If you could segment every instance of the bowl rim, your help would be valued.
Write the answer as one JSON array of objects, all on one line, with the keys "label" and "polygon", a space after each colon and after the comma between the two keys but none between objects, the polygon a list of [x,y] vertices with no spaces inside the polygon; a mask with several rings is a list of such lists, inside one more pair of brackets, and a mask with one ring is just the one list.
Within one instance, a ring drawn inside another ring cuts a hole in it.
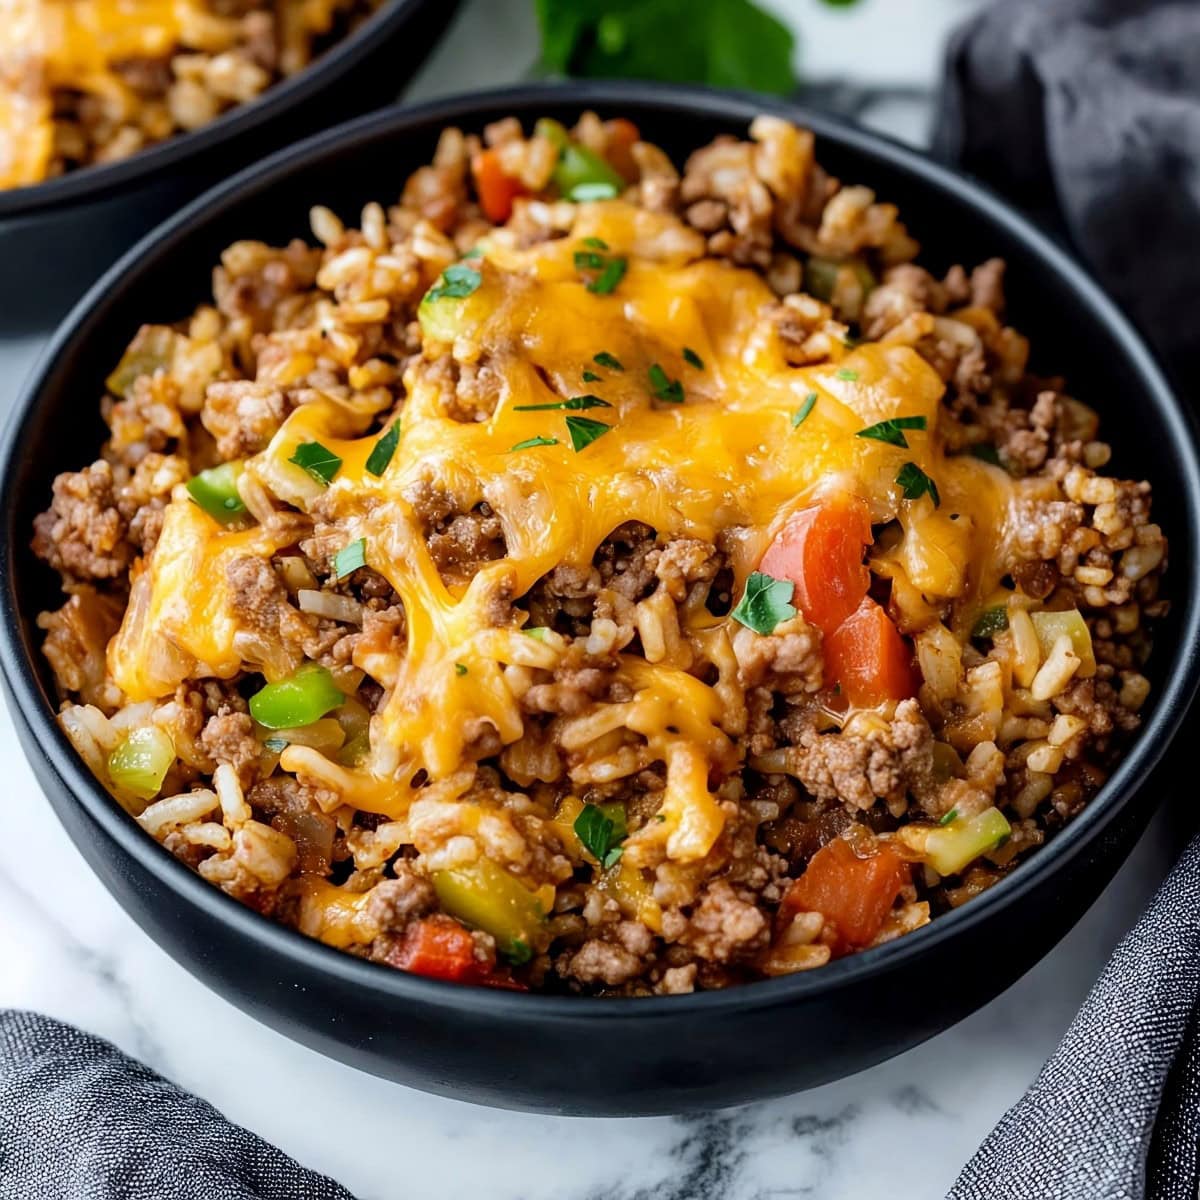
[{"label": "bowl rim", "polygon": [[278,80],[249,102],[238,104],[196,130],[176,134],[116,162],[85,166],[37,184],[0,190],[0,220],[37,215],[56,206],[90,201],[139,183],[148,176],[180,166],[184,160],[211,154],[218,145],[250,134],[308,100],[350,72],[371,52],[373,39],[397,32],[424,11],[449,0],[387,0],[359,25],[292,76]]},{"label": "bowl rim", "polygon": [[[830,963],[818,970],[687,995],[607,998],[519,993],[429,980],[357,958],[262,917],[204,880],[143,832],[94,779],[59,727],[21,642],[19,608],[12,583],[10,539],[0,538],[1,668],[9,687],[12,714],[43,748],[45,765],[66,791],[117,845],[163,886],[265,952],[278,954],[298,971],[311,971],[387,1001],[434,1005],[469,1015],[550,1020],[654,1018],[771,1008],[836,992],[871,975],[883,975],[986,922],[1083,854],[1135,798],[1185,719],[1200,680],[1200,553],[1192,553],[1190,577],[1179,579],[1180,643],[1151,716],[1099,794],[1053,841],[977,899],[890,943]],[[1175,394],[1138,333],[1082,267],[1060,246],[982,184],[899,142],[789,101],[704,87],[607,81],[564,84],[525,84],[439,98],[419,105],[388,107],[314,135],[251,166],[200,196],[138,242],[75,304],[24,383],[0,440],[0,510],[8,521],[14,508],[13,477],[23,431],[55,366],[76,339],[86,340],[98,311],[121,303],[129,279],[160,270],[174,245],[189,238],[192,226],[221,216],[247,196],[283,183],[290,171],[348,145],[377,137],[430,136],[449,123],[479,125],[485,112],[506,104],[525,118],[537,107],[648,105],[687,120],[744,120],[763,112],[797,121],[825,140],[905,173],[937,194],[951,193],[1003,229],[1049,272],[1059,276],[1112,334],[1152,396],[1177,449],[1183,485],[1183,525],[1193,548],[1200,544],[1200,453],[1195,420]]]}]

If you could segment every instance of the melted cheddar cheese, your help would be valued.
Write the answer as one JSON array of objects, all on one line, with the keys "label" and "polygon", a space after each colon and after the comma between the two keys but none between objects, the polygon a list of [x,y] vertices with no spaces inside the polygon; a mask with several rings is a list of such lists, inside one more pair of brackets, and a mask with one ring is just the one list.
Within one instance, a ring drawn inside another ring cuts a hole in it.
[{"label": "melted cheddar cheese", "polygon": [[[467,298],[439,300],[438,333],[408,372],[399,446],[381,479],[367,472],[365,462],[379,435],[363,436],[343,404],[323,397],[294,409],[269,446],[245,468],[274,495],[337,525],[348,542],[365,538],[367,564],[386,578],[404,601],[408,646],[399,662],[355,661],[386,688],[386,699],[371,721],[371,755],[355,770],[333,764],[309,747],[288,746],[281,766],[317,778],[358,807],[400,818],[412,799],[414,777],[470,786],[463,750],[473,731],[490,724],[506,746],[522,738],[525,723],[504,671],[509,665],[553,669],[565,649],[557,634],[535,639],[523,631],[510,605],[559,564],[589,565],[601,542],[624,522],[643,521],[665,539],[686,536],[712,541],[725,532],[739,587],[788,513],[834,488],[852,492],[867,502],[875,524],[898,520],[901,532],[875,566],[936,601],[956,599],[964,610],[991,594],[1003,572],[1015,484],[1005,473],[973,458],[946,456],[936,431],[943,382],[911,348],[866,343],[819,367],[790,367],[767,309],[776,301],[759,275],[703,256],[703,240],[674,221],[614,201],[582,206],[572,237],[524,248],[494,236],[478,262],[481,285]],[[168,507],[163,534],[134,586],[135,598],[108,655],[111,675],[132,701],[164,696],[188,675],[271,669],[246,655],[224,569],[232,555],[270,555],[279,549],[262,530],[230,531],[200,512],[181,490]],[[722,704],[715,689],[650,649],[619,661],[631,699],[563,723],[559,742],[570,753],[620,728],[644,738],[647,758],[668,765],[662,818],[629,843],[626,861],[637,865],[655,840],[684,863],[704,857],[723,823],[708,775],[737,769],[741,753],[721,726]],[[508,553],[461,582],[443,578],[430,556],[415,499],[423,488],[447,495],[459,512],[485,501],[501,520]],[[578,453],[569,443],[563,410],[518,411],[583,393],[599,395],[611,406],[585,412],[612,428]],[[611,295],[584,287],[573,255],[588,236],[629,259],[627,273]],[[449,402],[454,372],[434,369],[448,356],[472,368],[493,409],[478,422],[455,419]],[[342,466],[327,489],[289,461],[300,443],[318,441],[342,458]],[[898,416],[926,418],[927,430],[907,429],[907,449],[857,436],[864,427]],[[905,461],[915,463],[937,482],[942,502],[905,500],[895,477]],[[655,362],[684,386],[684,403],[655,400],[647,371]],[[727,638],[731,623],[702,611],[686,632],[697,638]],[[623,370],[594,366],[600,350],[615,356]],[[792,415],[815,393],[810,415],[796,428]],[[556,439],[554,445],[512,449],[535,437]],[[685,346],[700,356],[702,369],[683,360]],[[585,367],[602,376],[601,382],[580,382]]]}]

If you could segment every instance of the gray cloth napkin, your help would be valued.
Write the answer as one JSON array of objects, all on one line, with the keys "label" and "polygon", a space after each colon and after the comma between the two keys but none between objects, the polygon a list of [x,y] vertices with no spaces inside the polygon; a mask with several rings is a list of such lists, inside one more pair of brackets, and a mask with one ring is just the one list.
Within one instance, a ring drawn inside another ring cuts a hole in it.
[{"label": "gray cloth napkin", "polygon": [[109,1043],[60,1022],[28,1012],[0,1011],[0,1200],[354,1200],[350,1193],[329,1179],[305,1169],[256,1135],[226,1120],[217,1110],[119,1051]]},{"label": "gray cloth napkin", "polygon": [[[944,94],[934,142],[937,153],[979,176],[1067,237],[1101,282],[1143,329],[1186,396],[1200,387],[1200,342],[1195,314],[1200,278],[1200,3],[1196,0],[998,0],[958,33],[949,47]],[[1001,1121],[956,1182],[948,1200],[1197,1200],[1200,1134],[1200,840],[1190,847],[1132,933],[1121,944],[1063,1041],[1025,1097]]]}]

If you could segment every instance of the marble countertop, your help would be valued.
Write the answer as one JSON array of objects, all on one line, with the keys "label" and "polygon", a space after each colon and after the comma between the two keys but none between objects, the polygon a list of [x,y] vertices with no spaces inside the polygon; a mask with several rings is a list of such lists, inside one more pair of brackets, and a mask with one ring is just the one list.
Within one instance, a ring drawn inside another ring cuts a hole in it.
[{"label": "marble countertop", "polygon": [[[980,1140],[1028,1084],[1056,1044],[1111,948],[1130,924],[1184,842],[1186,813],[1166,805],[1109,890],[1057,950],[996,1001],[927,1044],[847,1080],[787,1099],[684,1119],[582,1120],[493,1111],[413,1092],[325,1059],[256,1023],[190,977],[135,926],[86,868],[42,797],[17,744],[7,710],[0,715],[0,910],[0,1005],[39,1009],[110,1039],[312,1167],[335,1176],[363,1200],[407,1197],[478,1200],[771,1200],[812,1195],[827,1200],[921,1199],[941,1196]],[[808,74],[921,89],[932,85],[943,31],[970,10],[974,0],[868,0],[856,10],[829,10],[814,0],[775,1],[770,7],[804,25],[801,59]],[[471,81],[481,87],[518,78],[533,59],[534,35],[525,0],[470,2],[410,93],[424,98]],[[928,108],[910,97],[877,105],[865,118],[899,135],[919,142]],[[0,334],[0,404],[5,410],[42,339],[4,340]],[[208,1030],[203,1049],[186,1035],[189,1025]]]}]

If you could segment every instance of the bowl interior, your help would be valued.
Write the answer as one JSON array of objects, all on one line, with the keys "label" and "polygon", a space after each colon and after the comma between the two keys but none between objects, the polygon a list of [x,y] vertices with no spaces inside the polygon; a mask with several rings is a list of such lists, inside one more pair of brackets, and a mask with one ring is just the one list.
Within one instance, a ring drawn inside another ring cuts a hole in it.
[{"label": "bowl interior", "polygon": [[[366,201],[393,202],[410,171],[430,160],[442,126],[456,123],[472,129],[514,112],[527,123],[544,114],[571,121],[587,106],[606,116],[625,115],[681,163],[689,151],[723,132],[742,136],[755,112],[771,108],[816,128],[818,160],[846,181],[866,184],[900,209],[902,219],[922,244],[921,262],[936,272],[962,261],[968,267],[995,255],[1008,260],[1009,319],[1032,341],[1034,369],[1066,378],[1069,391],[1101,412],[1102,434],[1114,445],[1113,472],[1154,482],[1156,515],[1171,541],[1171,567],[1166,580],[1173,611],[1159,626],[1149,672],[1155,687],[1145,713],[1155,728],[1157,756],[1192,692],[1200,585],[1196,562],[1198,475],[1193,428],[1130,330],[1085,277],[997,201],[902,148],[822,118],[760,100],[693,91],[599,84],[564,92],[530,88],[372,115],[281,154],[198,201],[134,249],[77,307],[46,357],[9,431],[10,453],[4,484],[6,537],[0,555],[21,651],[35,673],[47,715],[55,709],[51,677],[38,649],[37,612],[61,603],[57,579],[28,549],[32,518],[47,505],[53,477],[95,459],[106,431],[98,414],[103,382],[141,322],[177,321],[210,296],[212,268],[229,242],[250,237],[278,244],[308,235],[308,209],[320,202],[354,223]],[[1116,794],[1111,787],[1091,808],[1101,808]],[[1128,795],[1133,775],[1126,772],[1121,786]]]}]

